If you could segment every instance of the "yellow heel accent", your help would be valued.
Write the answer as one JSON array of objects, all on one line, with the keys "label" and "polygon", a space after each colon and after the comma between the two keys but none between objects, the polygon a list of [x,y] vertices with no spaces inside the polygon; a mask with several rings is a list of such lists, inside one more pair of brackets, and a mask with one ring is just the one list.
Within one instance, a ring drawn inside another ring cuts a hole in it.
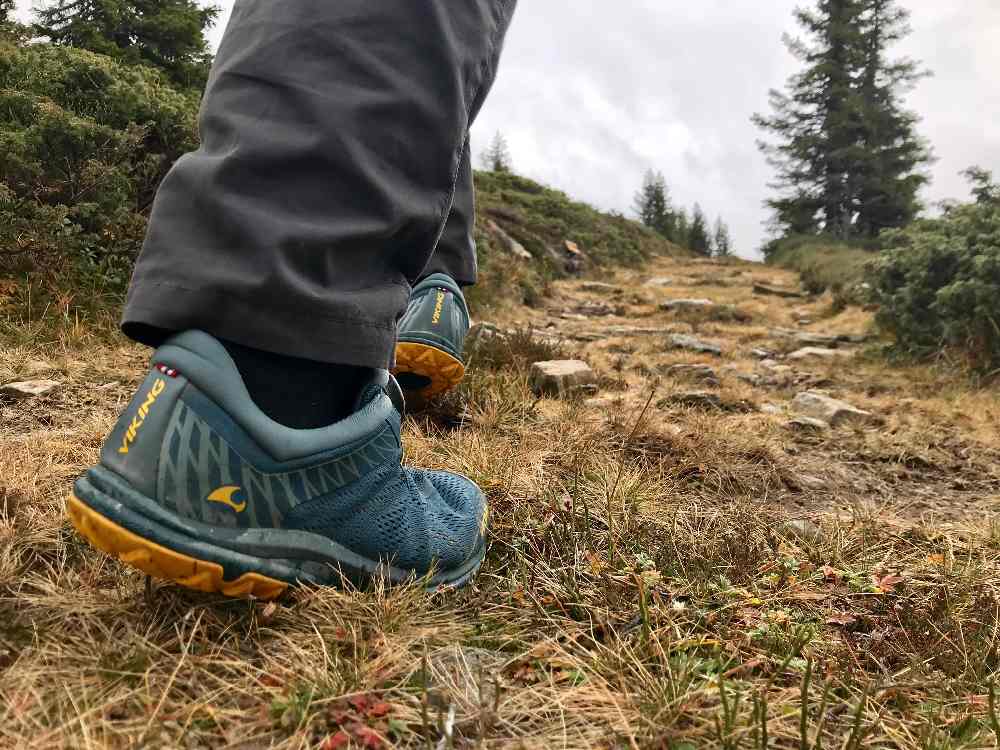
[{"label": "yellow heel accent", "polygon": [[458,385],[465,376],[465,366],[461,361],[438,348],[424,344],[407,342],[400,342],[396,348],[396,367],[394,373],[411,373],[430,379],[431,383],[419,393],[428,399],[440,396]]},{"label": "yellow heel accent", "polygon": [[75,529],[95,547],[156,578],[174,581],[182,586],[208,593],[218,593],[237,598],[253,597],[265,600],[277,598],[287,589],[288,584],[256,573],[248,573],[231,582],[224,581],[224,569],[217,563],[200,560],[164,547],[123,528],[91,508],[72,494],[67,501],[67,513]]}]

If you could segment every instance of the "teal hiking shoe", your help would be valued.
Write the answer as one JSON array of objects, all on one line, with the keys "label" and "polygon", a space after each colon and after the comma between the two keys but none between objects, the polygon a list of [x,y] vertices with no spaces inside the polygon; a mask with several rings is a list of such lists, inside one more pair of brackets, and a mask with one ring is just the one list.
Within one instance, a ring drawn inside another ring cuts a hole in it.
[{"label": "teal hiking shoe", "polygon": [[225,347],[206,333],[191,331],[174,336],[154,354],[151,371],[102,448],[100,463],[77,480],[67,510],[74,527],[96,547],[153,576],[201,591],[270,599],[296,583],[366,586],[378,580],[393,584],[424,577],[428,588],[464,585],[476,574],[484,557],[488,509],[482,492],[467,478],[452,473],[417,470],[401,467],[401,394],[389,373],[381,370],[361,395],[353,416],[323,429],[295,430],[274,422],[254,405]]},{"label": "teal hiking shoe", "polygon": [[394,372],[407,397],[428,400],[441,395],[457,386],[464,377],[465,369],[462,357],[464,342],[470,327],[469,310],[460,287],[452,278],[444,274],[435,274],[426,278],[413,289],[407,310],[400,323]]}]

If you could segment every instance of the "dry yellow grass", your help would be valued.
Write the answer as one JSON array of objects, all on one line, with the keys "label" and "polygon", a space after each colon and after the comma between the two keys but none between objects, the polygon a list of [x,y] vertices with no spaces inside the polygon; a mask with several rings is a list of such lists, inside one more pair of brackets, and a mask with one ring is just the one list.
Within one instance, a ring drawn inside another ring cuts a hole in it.
[{"label": "dry yellow grass", "polygon": [[[750,264],[715,265],[663,259],[644,271],[619,273],[620,296],[582,291],[580,282],[558,282],[544,309],[515,308],[496,313],[498,324],[529,326],[568,337],[564,353],[587,359],[601,374],[602,390],[594,399],[536,400],[527,386],[528,346],[522,337],[507,350],[479,353],[461,390],[406,424],[409,461],[464,472],[483,485],[494,507],[491,550],[477,585],[461,592],[296,590],[280,602],[226,601],[152,583],[87,547],[72,534],[60,510],[72,478],[95,459],[100,442],[145,368],[144,350],[76,326],[50,341],[40,331],[12,336],[0,353],[0,381],[48,376],[64,383],[53,396],[0,406],[0,748],[142,748],[485,747],[568,748],[994,748],[1000,730],[989,700],[998,665],[1000,535],[994,521],[1000,498],[1000,402],[996,390],[973,390],[960,375],[923,367],[891,368],[862,346],[852,361],[798,364],[788,382],[752,385],[739,377],[762,374],[751,348],[789,352],[795,345],[770,333],[776,327],[861,334],[869,316],[853,309],[828,318],[829,302],[752,296],[751,282],[794,283],[791,273]],[[818,387],[881,416],[882,425],[811,434],[787,429],[789,400],[806,387]],[[621,335],[586,343],[571,338],[615,325],[641,326],[697,335],[724,345],[723,358],[667,350],[664,335]],[[750,315],[743,323],[714,313],[683,315],[659,311],[658,302],[675,297],[709,297]],[[672,407],[669,397],[688,390],[714,390],[726,404],[771,405],[769,413]],[[722,381],[715,389],[667,377],[667,365],[709,363]],[[616,315],[584,320],[559,316],[585,301],[610,303]],[[644,287],[649,276],[672,276],[674,287]]]}]

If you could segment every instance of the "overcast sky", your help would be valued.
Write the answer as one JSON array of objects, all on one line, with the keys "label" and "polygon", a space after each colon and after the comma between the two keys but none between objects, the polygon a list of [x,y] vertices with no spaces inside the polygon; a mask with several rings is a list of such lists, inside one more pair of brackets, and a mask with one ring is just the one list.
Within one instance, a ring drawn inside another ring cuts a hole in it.
[{"label": "overcast sky", "polygon": [[[630,0],[618,4],[601,0],[522,0],[509,34],[498,81],[473,131],[475,154],[482,150],[496,131],[503,131],[510,145],[516,170],[602,208],[630,212],[632,197],[648,167],[664,172],[676,203],[688,205],[698,201],[712,218],[720,213],[730,224],[739,254],[752,257],[763,238],[769,169],[754,145],[758,134],[750,122],[751,113],[766,110],[768,88],[779,87],[798,66],[780,43],[783,32],[795,30],[791,14],[797,0],[700,0],[696,3],[667,0]],[[913,13],[914,33],[898,50],[922,61],[936,76],[921,82],[908,101],[924,118],[919,132],[930,140],[938,160],[930,169],[934,180],[925,197],[929,203],[968,195],[959,171],[975,163],[1000,172],[1000,0],[902,0]],[[224,17],[212,37],[217,41],[226,22]],[[217,0],[228,10],[233,0]]]}]

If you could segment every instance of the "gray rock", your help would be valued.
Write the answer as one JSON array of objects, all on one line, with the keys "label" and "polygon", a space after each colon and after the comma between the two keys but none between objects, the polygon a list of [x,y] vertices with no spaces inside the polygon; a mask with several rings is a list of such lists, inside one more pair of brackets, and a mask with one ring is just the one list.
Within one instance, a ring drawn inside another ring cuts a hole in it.
[{"label": "gray rock", "polygon": [[788,355],[788,359],[798,361],[809,359],[823,359],[830,360],[850,358],[854,356],[853,352],[842,350],[817,347],[806,347]]},{"label": "gray rock", "polygon": [[673,334],[668,339],[668,344],[673,348],[711,354],[718,356],[722,356],[722,349],[717,345],[703,341],[692,336],[681,334]]},{"label": "gray rock", "polygon": [[51,380],[33,380],[8,383],[0,388],[0,397],[3,397],[15,400],[19,400],[37,397],[51,393],[61,384],[57,381]]},{"label": "gray rock", "polygon": [[700,364],[677,364],[667,368],[664,374],[670,377],[705,383],[713,387],[718,387],[720,383],[717,373],[712,367]]},{"label": "gray rock", "polygon": [[775,416],[783,414],[783,410],[780,406],[770,403],[763,403],[759,408],[760,412],[766,414]]},{"label": "gray rock", "polygon": [[659,305],[661,310],[668,311],[699,309],[712,308],[715,304],[712,300],[706,299],[677,299],[665,302]]},{"label": "gray rock", "polygon": [[721,410],[724,406],[722,399],[716,393],[700,392],[691,392],[679,393],[669,397],[666,402],[674,405]]},{"label": "gray rock", "polygon": [[598,282],[591,281],[587,282],[583,282],[580,286],[580,289],[585,292],[609,294],[619,294],[624,293],[622,289],[614,285],[603,282]]},{"label": "gray rock", "polygon": [[793,431],[806,432],[822,432],[830,429],[830,425],[826,422],[822,420],[810,417],[800,416],[788,422],[787,427]]},{"label": "gray rock", "polygon": [[569,312],[589,318],[592,317],[604,317],[614,315],[617,309],[605,303],[598,302],[582,303],[574,307]]},{"label": "gray rock", "polygon": [[807,391],[797,395],[791,404],[793,411],[800,415],[824,422],[835,427],[844,424],[863,425],[877,423],[877,418],[870,412],[859,409],[846,402],[835,399],[815,391]]},{"label": "gray rock", "polygon": [[768,360],[773,358],[773,353],[767,350],[758,348],[757,349],[753,349],[750,353],[752,357],[762,360]]},{"label": "gray rock", "polygon": [[619,336],[636,336],[659,335],[669,333],[669,329],[665,328],[655,327],[627,326],[612,326],[607,329],[609,334]]},{"label": "gray rock", "polygon": [[530,373],[530,384],[533,391],[537,395],[565,395],[586,386],[596,386],[597,380],[595,373],[587,363],[577,360],[556,360],[558,361],[537,362],[532,365]]},{"label": "gray rock", "polygon": [[484,343],[495,339],[504,340],[509,337],[506,333],[493,324],[489,323],[477,323],[470,328],[465,340],[465,353],[471,353],[479,346]]},{"label": "gray rock", "polygon": [[785,534],[804,541],[817,541],[823,538],[823,533],[821,527],[811,521],[805,520],[796,520],[785,523],[782,527]]},{"label": "gray rock", "polygon": [[770,335],[780,338],[788,338],[803,344],[835,348],[840,344],[861,344],[869,340],[869,336],[850,334],[823,334],[811,332],[806,332],[782,328],[775,328],[770,331]]},{"label": "gray rock", "polygon": [[488,231],[498,239],[502,247],[512,256],[520,260],[530,261],[534,257],[525,249],[523,245],[514,239],[493,220],[488,220],[486,225]]},{"label": "gray rock", "polygon": [[800,291],[772,286],[760,283],[755,283],[753,287],[754,294],[762,295],[775,296],[791,299],[801,299],[806,298],[806,295]]},{"label": "gray rock", "polygon": [[645,282],[643,286],[648,287],[667,287],[672,285],[673,281],[671,278],[665,277],[655,277]]}]

